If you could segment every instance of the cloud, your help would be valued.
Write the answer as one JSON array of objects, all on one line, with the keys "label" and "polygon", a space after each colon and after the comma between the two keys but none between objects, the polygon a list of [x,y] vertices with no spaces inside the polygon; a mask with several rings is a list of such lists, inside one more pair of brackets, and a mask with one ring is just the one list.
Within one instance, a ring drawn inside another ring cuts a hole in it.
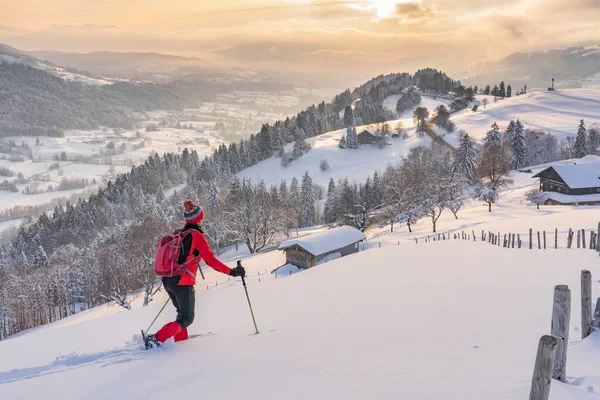
[{"label": "cloud", "polygon": [[405,3],[397,3],[394,16],[402,20],[421,20],[429,18],[433,16],[434,12],[433,8],[427,6],[420,2],[409,2]]}]

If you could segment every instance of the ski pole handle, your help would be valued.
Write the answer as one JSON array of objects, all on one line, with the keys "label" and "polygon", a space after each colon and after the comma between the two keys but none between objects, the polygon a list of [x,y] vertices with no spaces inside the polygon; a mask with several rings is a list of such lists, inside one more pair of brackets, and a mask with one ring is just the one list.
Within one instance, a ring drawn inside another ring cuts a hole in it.
[{"label": "ski pole handle", "polygon": [[[244,288],[246,288],[245,277],[246,276],[241,276],[242,280],[242,281]],[[240,267],[242,267],[241,260],[238,260],[237,262],[237,266]]]}]

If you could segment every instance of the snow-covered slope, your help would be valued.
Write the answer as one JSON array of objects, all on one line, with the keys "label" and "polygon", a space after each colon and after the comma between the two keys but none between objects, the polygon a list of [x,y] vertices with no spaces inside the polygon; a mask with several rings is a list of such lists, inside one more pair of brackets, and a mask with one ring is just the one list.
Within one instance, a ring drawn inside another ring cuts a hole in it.
[{"label": "snow-covered slope", "polygon": [[451,118],[458,128],[455,134],[446,134],[445,138],[451,145],[456,145],[458,141],[458,129],[463,129],[479,141],[483,139],[493,122],[497,122],[501,129],[505,128],[511,120],[520,119],[525,128],[537,129],[557,135],[559,140],[567,136],[576,134],[580,120],[584,119],[588,126],[594,123],[600,123],[600,89],[569,89],[563,90],[540,92],[533,92],[499,101],[495,103],[490,100],[486,107],[480,106],[478,111],[464,110]]},{"label": "snow-covered slope", "polygon": [[[405,226],[396,227],[395,232],[361,244],[361,252],[292,275],[280,274],[276,277],[268,272],[285,263],[282,253],[276,251],[247,258],[243,262],[249,272],[248,286],[261,335],[252,335],[253,327],[241,283],[211,270],[197,286],[197,312],[190,334],[202,336],[146,353],[141,347],[138,331],[147,327],[167,298],[162,292],[151,306],[144,308],[136,301],[132,312],[113,306],[103,306],[21,334],[0,343],[0,389],[4,399],[101,399],[112,398],[145,399],[180,398],[198,395],[218,399],[268,399],[364,398],[451,399],[518,399],[527,398],[538,338],[549,333],[553,287],[558,284],[569,284],[573,298],[568,366],[569,385],[552,382],[551,400],[580,400],[596,398],[600,388],[600,368],[597,362],[600,345],[598,332],[580,343],[579,274],[583,268],[593,273],[593,296],[600,295],[600,266],[597,253],[586,249],[564,249],[567,228],[591,230],[597,227],[599,216],[595,207],[544,206],[539,211],[522,197],[535,182],[531,177],[541,166],[530,173],[513,173],[514,185],[502,193],[491,214],[480,202],[470,201],[455,219],[451,213],[444,213],[438,223],[440,232],[475,231],[520,233],[525,248],[510,250],[472,241],[422,242],[431,230],[430,220],[422,219],[410,234]],[[528,250],[528,229],[552,231],[559,229],[559,250]],[[156,322],[158,326],[173,319],[176,312],[170,304]]]},{"label": "snow-covered slope", "polygon": [[[551,92],[535,92],[494,102],[490,96],[477,97],[478,102],[487,97],[489,102],[485,108],[480,105],[476,113],[469,108],[452,115],[451,119],[456,125],[456,130],[451,135],[442,129],[435,128],[436,132],[451,145],[455,147],[459,139],[459,130],[463,129],[478,141],[482,141],[493,122],[497,122],[501,129],[505,128],[511,120],[520,119],[525,128],[536,129],[555,134],[560,139],[576,133],[580,120],[584,118],[587,126],[600,122],[600,89],[570,89]],[[409,136],[406,140],[389,138],[391,145],[382,150],[370,145],[363,145],[357,150],[343,150],[338,148],[338,142],[345,130],[332,131],[308,140],[313,146],[312,150],[285,168],[281,167],[279,158],[272,157],[240,172],[238,176],[256,181],[263,180],[268,184],[277,184],[284,179],[288,181],[295,177],[299,178],[307,171],[316,183],[325,186],[331,177],[335,180],[347,177],[351,180],[363,181],[376,170],[383,171],[387,165],[396,163],[414,147],[430,143],[431,139],[426,136],[422,137],[416,134],[412,117],[413,109],[402,114],[398,120],[388,121],[393,130],[400,120],[407,129]],[[432,115],[436,105],[442,104],[449,105],[449,100],[424,96],[423,101],[419,106],[427,107]],[[399,96],[391,96],[384,101],[384,105],[390,109],[394,109]],[[321,171],[318,166],[323,159],[327,160],[330,167],[328,171]],[[358,133],[367,126],[357,127]],[[287,150],[291,150],[291,144]]]},{"label": "snow-covered slope", "polygon": [[[239,177],[249,179],[255,182],[262,180],[267,184],[279,184],[282,179],[289,181],[294,177],[300,178],[307,171],[315,183],[326,186],[330,178],[337,180],[347,177],[351,180],[363,181],[376,170],[382,171],[390,164],[395,164],[414,147],[431,143],[431,139],[427,136],[416,135],[414,123],[412,118],[413,110],[405,111],[397,120],[388,121],[392,130],[396,129],[398,123],[402,122],[409,136],[406,140],[389,138],[390,145],[382,149],[369,145],[363,145],[357,150],[339,149],[338,144],[339,140],[345,133],[345,129],[329,132],[307,140],[313,146],[312,150],[286,167],[282,167],[280,158],[274,156],[238,173]],[[445,99],[425,97],[419,106],[426,107],[431,111],[440,104],[448,105],[450,101]],[[399,96],[391,96],[384,101],[384,105],[394,111]],[[320,160],[327,160],[330,167],[328,171],[320,171]],[[359,133],[370,125],[356,127]],[[285,151],[291,151],[293,145],[288,145]]]},{"label": "snow-covered slope", "polygon": [[[510,251],[480,243],[454,241],[418,245],[410,243],[367,250],[288,277],[256,276],[257,271],[283,261],[280,253],[270,253],[246,262],[252,272],[248,285],[261,334],[255,337],[242,286],[236,279],[208,289],[199,282],[197,293],[197,316],[190,333],[203,336],[148,352],[142,350],[138,330],[146,327],[161,306],[164,296],[150,307],[118,312],[105,306],[0,342],[0,383],[4,399],[103,399],[112,398],[145,399],[181,398],[198,395],[216,399],[305,399],[328,398],[363,399],[367,398],[454,399],[521,399],[527,397],[538,337],[549,332],[553,286],[568,283],[574,300],[579,297],[579,269],[589,268],[597,279],[600,275],[596,252],[579,250]],[[596,398],[588,392],[600,391],[600,371],[595,356],[600,348],[600,335],[579,344],[579,305],[573,302],[568,371],[572,386],[553,382],[552,400]],[[159,325],[173,318],[175,311],[170,304],[158,321]],[[600,286],[594,278],[594,293],[599,294]],[[208,280],[224,279],[210,272]]]}]

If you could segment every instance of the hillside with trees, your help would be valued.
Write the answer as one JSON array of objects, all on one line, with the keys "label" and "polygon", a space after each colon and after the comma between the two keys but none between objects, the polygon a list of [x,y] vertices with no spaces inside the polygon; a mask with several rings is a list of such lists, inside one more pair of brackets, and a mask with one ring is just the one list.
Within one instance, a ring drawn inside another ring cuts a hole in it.
[{"label": "hillside with trees", "polygon": [[219,91],[227,90],[224,86],[200,82],[185,82],[177,81],[165,84],[119,82],[114,84],[97,87],[64,80],[40,69],[20,63],[0,62],[0,136],[21,135],[44,135],[55,136],[62,129],[96,129],[100,126],[131,128],[134,122],[133,113],[159,109],[178,110],[213,99]]}]

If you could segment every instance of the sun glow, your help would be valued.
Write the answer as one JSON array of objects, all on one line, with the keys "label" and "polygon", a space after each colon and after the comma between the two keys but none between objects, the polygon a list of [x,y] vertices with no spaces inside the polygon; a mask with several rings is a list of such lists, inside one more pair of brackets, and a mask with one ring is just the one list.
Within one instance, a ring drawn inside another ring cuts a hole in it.
[{"label": "sun glow", "polygon": [[349,7],[362,10],[369,10],[374,11],[377,19],[383,19],[393,17],[396,11],[397,5],[403,3],[415,3],[419,4],[422,3],[422,0],[370,0],[367,5],[358,5],[350,3]]},{"label": "sun glow", "polygon": [[376,14],[378,18],[387,18],[392,17],[394,13],[396,8],[396,4],[402,2],[397,0],[372,0],[372,8],[376,9]]}]

